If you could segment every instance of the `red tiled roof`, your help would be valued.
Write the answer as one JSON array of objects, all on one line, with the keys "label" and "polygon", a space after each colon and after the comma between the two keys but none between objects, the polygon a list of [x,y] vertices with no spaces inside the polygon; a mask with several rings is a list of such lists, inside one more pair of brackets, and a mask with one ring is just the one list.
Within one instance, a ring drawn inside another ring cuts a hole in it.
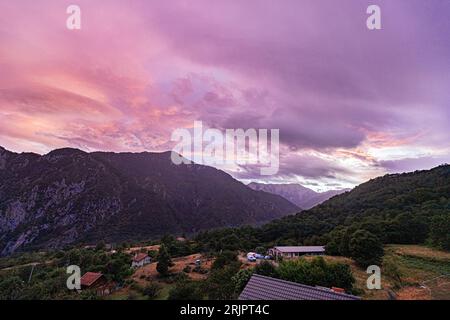
[{"label": "red tiled roof", "polygon": [[89,272],[87,272],[81,277],[80,281],[82,286],[84,286],[88,287],[95,283],[95,282],[103,276],[101,273]]},{"label": "red tiled roof", "polygon": [[345,293],[345,290],[343,288],[335,287],[330,288],[335,292],[340,293]]},{"label": "red tiled roof", "polygon": [[136,255],[135,256],[133,259],[133,261],[138,262],[139,262],[147,257],[148,257],[148,255],[144,253],[140,253]]}]

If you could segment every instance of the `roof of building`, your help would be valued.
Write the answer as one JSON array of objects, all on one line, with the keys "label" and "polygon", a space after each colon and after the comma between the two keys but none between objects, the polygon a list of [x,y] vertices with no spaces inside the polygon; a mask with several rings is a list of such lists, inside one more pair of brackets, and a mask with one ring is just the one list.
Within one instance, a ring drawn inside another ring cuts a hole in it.
[{"label": "roof of building", "polygon": [[355,296],[343,293],[337,293],[330,289],[309,286],[301,284],[255,274],[251,278],[240,295],[238,300],[359,300],[360,298]]},{"label": "roof of building", "polygon": [[102,273],[88,272],[81,277],[80,282],[82,286],[86,286],[88,287],[92,285],[99,279],[104,275]]},{"label": "roof of building", "polygon": [[148,257],[148,255],[144,253],[139,253],[135,255],[133,259],[134,262],[139,262]]},{"label": "roof of building", "polygon": [[287,253],[299,253],[318,252],[324,252],[325,250],[324,246],[277,246],[274,248],[280,251],[280,252]]}]

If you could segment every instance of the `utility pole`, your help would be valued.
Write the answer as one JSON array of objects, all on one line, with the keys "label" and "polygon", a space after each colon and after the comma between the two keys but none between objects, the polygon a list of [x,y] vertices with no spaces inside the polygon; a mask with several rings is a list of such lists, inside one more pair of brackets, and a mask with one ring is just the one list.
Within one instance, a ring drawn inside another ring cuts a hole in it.
[{"label": "utility pole", "polygon": [[32,267],[29,277],[28,282],[29,284],[32,278],[32,275],[35,267],[37,264],[38,263],[33,263],[32,266]]}]

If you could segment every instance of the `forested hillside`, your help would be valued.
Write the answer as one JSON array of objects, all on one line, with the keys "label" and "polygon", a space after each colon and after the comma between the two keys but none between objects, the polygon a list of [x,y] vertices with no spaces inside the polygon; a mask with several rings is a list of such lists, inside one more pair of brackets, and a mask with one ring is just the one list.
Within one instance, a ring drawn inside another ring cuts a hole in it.
[{"label": "forested hillside", "polygon": [[[352,238],[356,232],[360,230],[353,244],[355,248],[359,242],[371,244],[371,242],[409,244],[426,243],[450,251],[450,165],[442,165],[431,170],[400,174],[388,175],[371,180],[344,194],[335,197],[312,209],[268,223],[260,228],[249,227],[201,233],[197,239],[207,247],[216,249],[220,248],[235,249],[240,247],[249,249],[260,245],[269,246],[276,244],[281,245],[316,244],[327,245],[328,252],[346,256],[350,255]],[[368,253],[371,248],[366,248]]]}]

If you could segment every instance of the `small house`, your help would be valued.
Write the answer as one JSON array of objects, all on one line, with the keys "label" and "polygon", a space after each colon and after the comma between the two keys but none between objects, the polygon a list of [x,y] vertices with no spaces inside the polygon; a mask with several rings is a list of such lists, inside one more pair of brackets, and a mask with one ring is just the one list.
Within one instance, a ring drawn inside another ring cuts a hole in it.
[{"label": "small house", "polygon": [[151,257],[144,253],[137,253],[133,258],[131,267],[136,268],[142,267],[150,263],[151,263]]},{"label": "small house", "polygon": [[105,296],[111,293],[115,286],[113,283],[109,283],[106,278],[102,273],[91,272],[87,272],[81,277],[80,282],[82,290],[90,290],[95,291],[98,296]]},{"label": "small house", "polygon": [[276,259],[281,257],[284,258],[293,258],[298,257],[304,255],[322,255],[326,252],[324,246],[276,246],[276,247],[269,249],[269,254]]}]

